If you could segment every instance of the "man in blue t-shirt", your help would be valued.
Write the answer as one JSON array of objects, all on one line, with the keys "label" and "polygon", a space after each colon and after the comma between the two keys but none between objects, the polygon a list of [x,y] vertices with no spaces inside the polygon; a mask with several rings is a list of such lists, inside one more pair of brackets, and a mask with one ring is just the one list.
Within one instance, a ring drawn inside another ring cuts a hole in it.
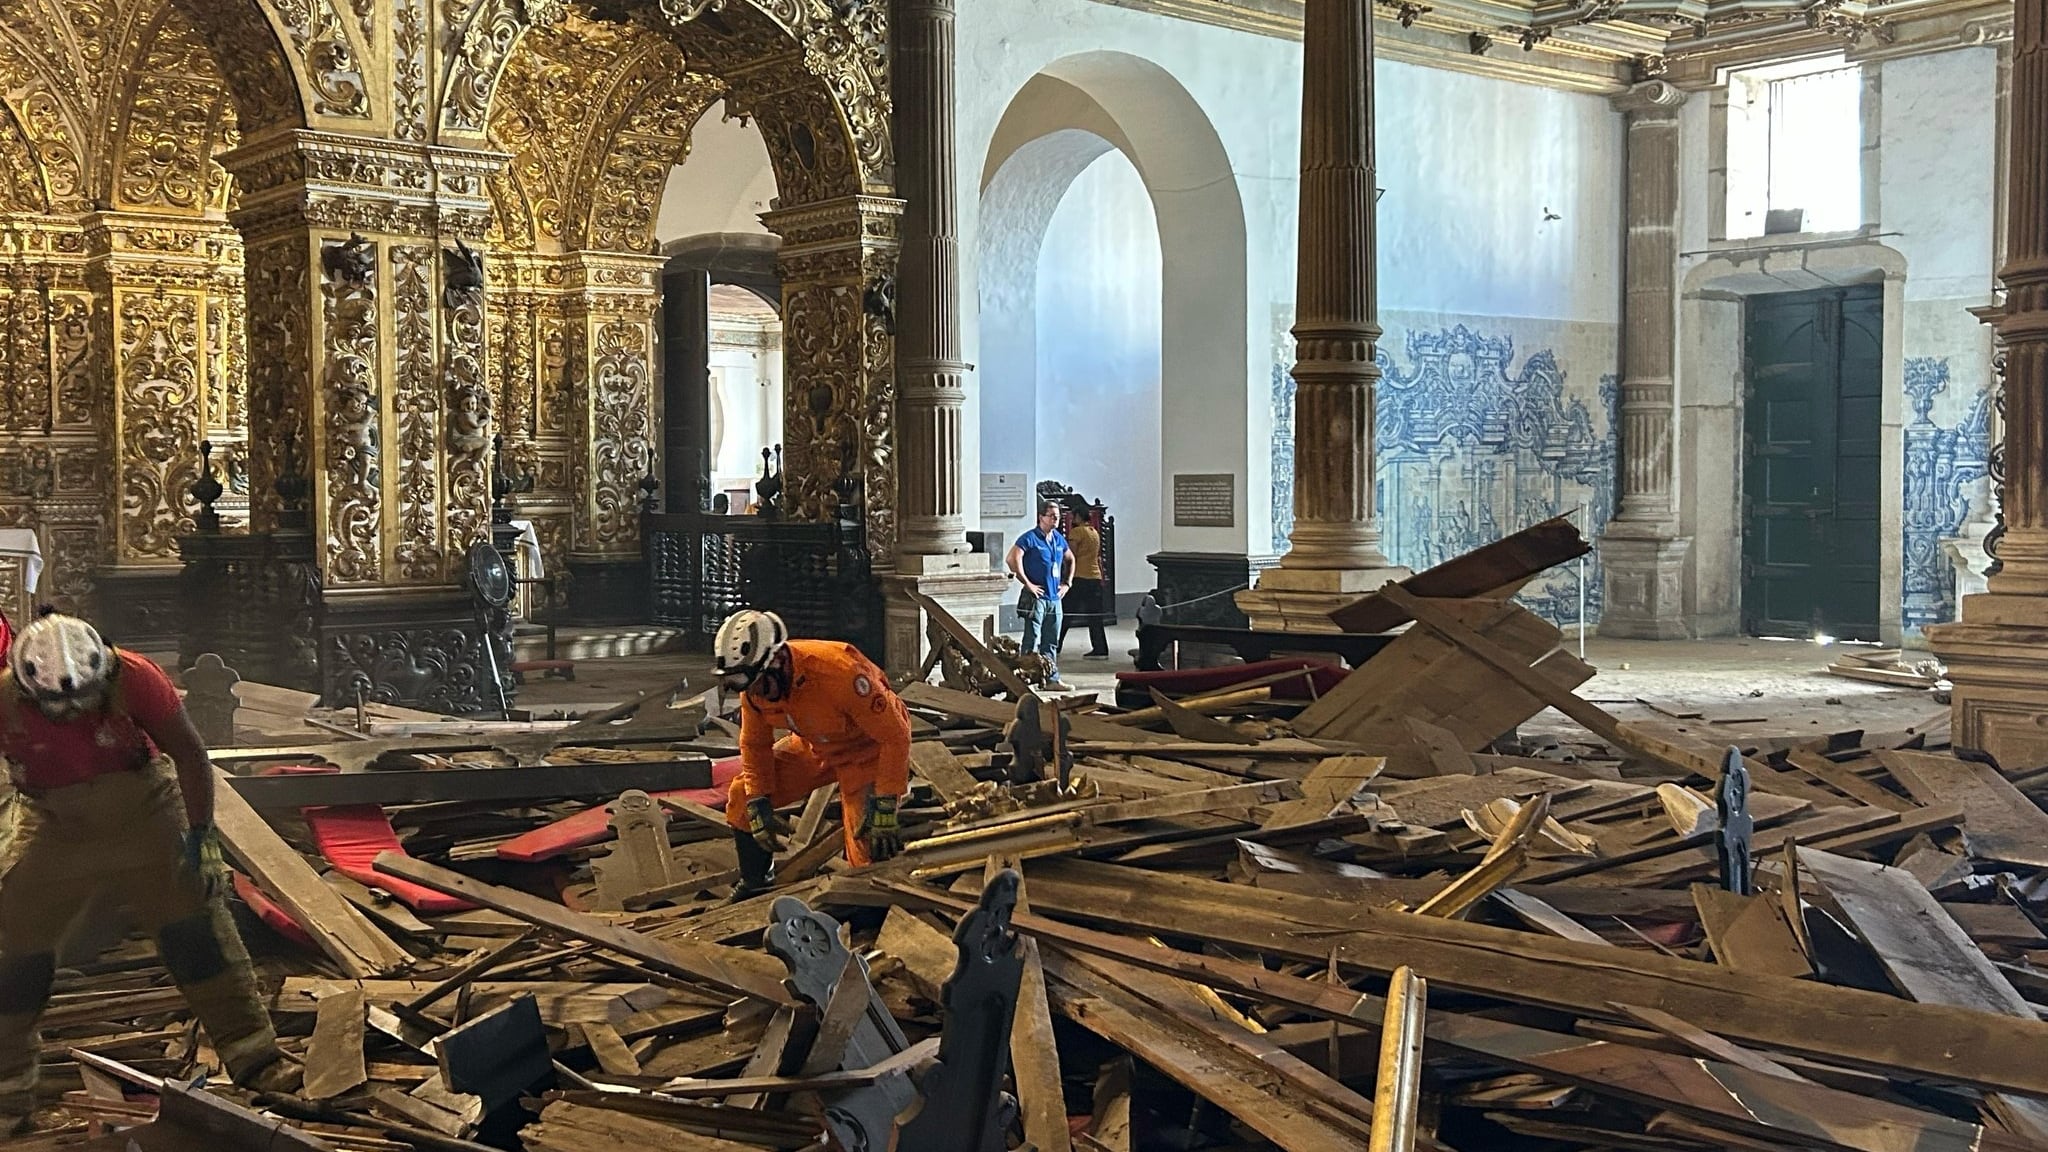
[{"label": "man in blue t-shirt", "polygon": [[1057,658],[1061,627],[1061,592],[1071,581],[1075,560],[1066,538],[1058,529],[1059,507],[1050,501],[1040,501],[1036,527],[1020,535],[1007,554],[1006,568],[1025,585],[1016,607],[1025,622],[1022,650],[1038,653],[1044,658],[1050,678],[1046,687],[1062,691],[1066,686],[1058,679]]}]

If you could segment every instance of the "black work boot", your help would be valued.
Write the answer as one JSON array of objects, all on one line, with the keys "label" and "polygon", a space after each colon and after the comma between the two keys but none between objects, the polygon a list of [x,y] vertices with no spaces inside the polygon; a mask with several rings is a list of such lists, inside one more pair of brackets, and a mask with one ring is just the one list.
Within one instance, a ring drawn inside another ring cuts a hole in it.
[{"label": "black work boot", "polygon": [[766,892],[774,883],[774,858],[772,853],[758,842],[748,830],[734,828],[733,833],[738,865],[741,878],[732,895],[731,902],[739,902]]}]

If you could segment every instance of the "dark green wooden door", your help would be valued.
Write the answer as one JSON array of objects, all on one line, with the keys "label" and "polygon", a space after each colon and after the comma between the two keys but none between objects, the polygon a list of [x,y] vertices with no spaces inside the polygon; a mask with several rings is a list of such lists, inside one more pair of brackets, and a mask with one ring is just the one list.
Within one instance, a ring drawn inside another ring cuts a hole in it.
[{"label": "dark green wooden door", "polygon": [[1819,632],[1841,639],[1878,640],[1880,437],[1882,314],[1881,287],[1875,285],[1751,298],[1747,308],[1744,489],[1743,618],[1750,634],[1807,637]]}]

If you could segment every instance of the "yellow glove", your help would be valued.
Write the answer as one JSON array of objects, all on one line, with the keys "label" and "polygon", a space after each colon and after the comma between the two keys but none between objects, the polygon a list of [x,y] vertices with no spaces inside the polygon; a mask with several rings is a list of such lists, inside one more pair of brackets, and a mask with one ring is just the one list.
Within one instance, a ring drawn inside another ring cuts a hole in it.
[{"label": "yellow glove", "polygon": [[769,853],[780,852],[786,846],[786,837],[794,831],[793,827],[778,814],[770,797],[762,796],[750,800],[747,805],[748,829],[753,838]]},{"label": "yellow glove", "polygon": [[898,797],[891,795],[870,795],[867,799],[860,837],[865,843],[871,860],[879,862],[891,859],[901,852],[903,846],[900,834],[897,809]]}]

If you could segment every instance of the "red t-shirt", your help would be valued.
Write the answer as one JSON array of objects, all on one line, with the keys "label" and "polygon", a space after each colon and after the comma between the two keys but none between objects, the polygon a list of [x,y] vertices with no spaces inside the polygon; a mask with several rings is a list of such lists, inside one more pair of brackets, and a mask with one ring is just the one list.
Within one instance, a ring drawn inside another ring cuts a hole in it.
[{"label": "red t-shirt", "polygon": [[10,649],[12,636],[10,623],[4,613],[0,613],[0,663],[4,661]]},{"label": "red t-shirt", "polygon": [[20,786],[36,791],[67,787],[103,774],[140,768],[155,755],[158,739],[182,711],[182,701],[166,674],[148,658],[117,648],[119,663],[115,684],[121,707],[63,722],[53,721],[9,686],[10,699],[0,702],[0,754],[14,765]]}]

